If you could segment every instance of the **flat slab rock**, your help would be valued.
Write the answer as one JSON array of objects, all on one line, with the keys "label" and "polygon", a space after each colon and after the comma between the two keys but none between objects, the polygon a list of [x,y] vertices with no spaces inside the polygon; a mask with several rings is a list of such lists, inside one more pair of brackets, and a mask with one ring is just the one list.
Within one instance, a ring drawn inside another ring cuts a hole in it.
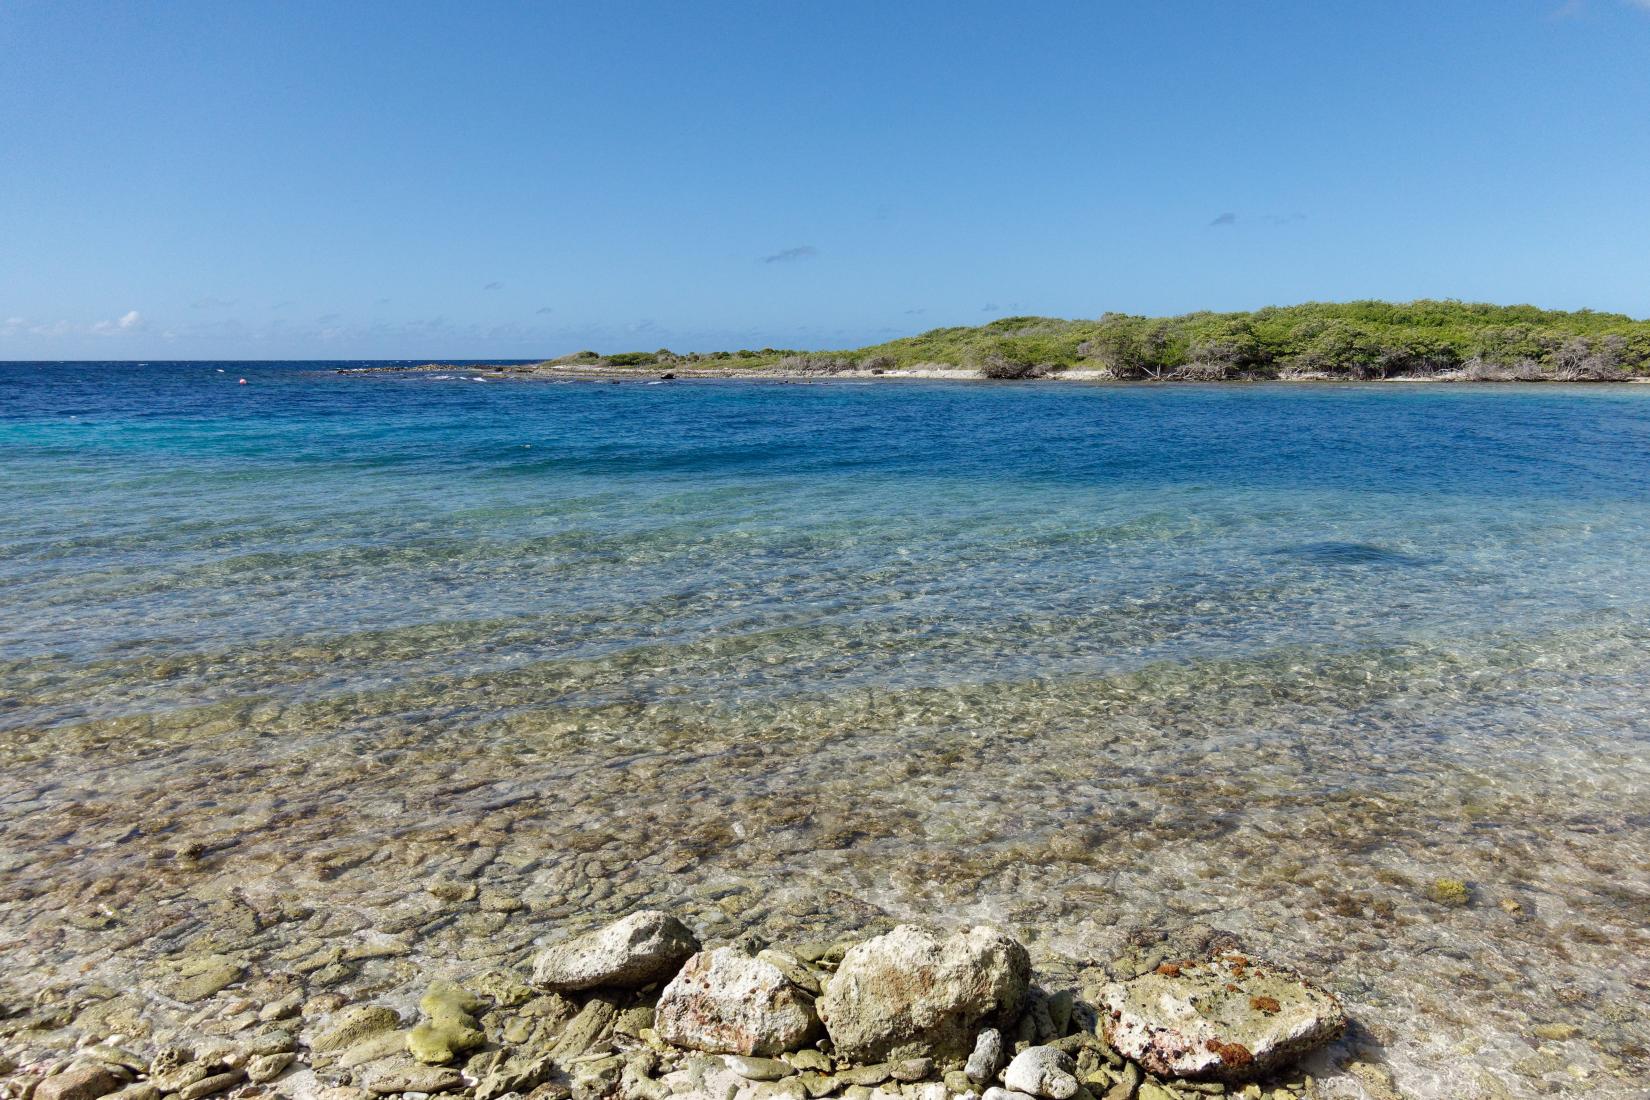
[{"label": "flat slab rock", "polygon": [[580,991],[604,986],[630,989],[671,978],[701,947],[697,939],[678,919],[661,911],[644,909],[599,930],[541,951],[534,962],[534,983],[541,987],[558,991]]},{"label": "flat slab rock", "polygon": [[1341,1035],[1348,1020],[1335,996],[1288,972],[1259,965],[1237,954],[1227,954],[1204,960],[1170,962],[1128,981],[1110,983],[1100,991],[1101,1020],[1107,1040],[1118,1053],[1160,1076],[1240,1082],[1262,1077]]}]

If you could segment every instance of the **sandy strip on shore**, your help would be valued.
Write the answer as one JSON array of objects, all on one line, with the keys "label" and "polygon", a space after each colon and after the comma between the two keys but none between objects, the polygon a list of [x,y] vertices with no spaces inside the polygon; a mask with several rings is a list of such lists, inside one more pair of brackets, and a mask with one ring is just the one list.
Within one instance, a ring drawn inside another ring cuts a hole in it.
[{"label": "sandy strip on shore", "polygon": [[[735,379],[809,382],[824,381],[926,380],[983,381],[984,377],[978,369],[934,365],[880,370],[848,370],[829,372],[790,371],[763,367],[739,368],[608,366],[593,364],[548,365],[513,365],[506,368],[431,364],[389,370],[422,372],[439,370],[514,377],[612,380],[623,378],[659,380],[667,376],[676,379]],[[1402,376],[1377,379],[1355,379],[1317,375],[1274,379],[1231,379],[1226,382],[1261,383],[1507,384],[1513,380],[1489,379],[1467,379],[1451,376]],[[1173,378],[1129,380],[1118,379],[1102,368],[1072,368],[1028,380],[1132,385],[1165,383],[1208,384]],[[1650,378],[1617,379],[1618,384],[1646,384]],[[386,368],[365,368],[338,373],[372,373]],[[1610,385],[1606,381],[1575,384]],[[1556,381],[1542,378],[1525,384]]]}]

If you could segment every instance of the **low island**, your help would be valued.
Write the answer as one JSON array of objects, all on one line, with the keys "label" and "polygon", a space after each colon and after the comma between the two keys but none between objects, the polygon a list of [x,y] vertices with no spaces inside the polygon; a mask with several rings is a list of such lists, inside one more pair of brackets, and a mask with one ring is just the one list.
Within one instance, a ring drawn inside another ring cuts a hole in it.
[{"label": "low island", "polygon": [[1620,314],[1433,300],[1398,303],[1367,300],[1342,303],[1313,303],[1232,313],[1199,312],[1164,318],[1108,313],[1093,321],[1015,315],[980,326],[943,328],[853,350],[813,352],[768,348],[706,353],[582,351],[537,363],[493,367],[494,371],[526,375],[563,375],[653,372],[688,377],[864,375],[1019,380],[1045,378],[1090,381],[1303,381],[1594,382],[1650,380],[1650,322]]}]

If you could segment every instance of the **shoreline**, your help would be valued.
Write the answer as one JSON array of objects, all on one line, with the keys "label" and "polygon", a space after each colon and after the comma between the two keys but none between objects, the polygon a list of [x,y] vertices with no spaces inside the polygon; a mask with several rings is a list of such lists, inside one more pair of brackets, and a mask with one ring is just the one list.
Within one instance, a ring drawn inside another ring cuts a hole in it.
[{"label": "shoreline", "polygon": [[1215,379],[1166,376],[1161,378],[1125,379],[1103,369],[1073,368],[1036,377],[1015,379],[989,378],[981,369],[939,365],[929,367],[811,371],[775,367],[717,368],[675,366],[663,371],[657,367],[592,364],[457,364],[433,362],[414,366],[377,366],[333,369],[333,374],[344,375],[455,373],[483,379],[503,377],[524,380],[595,381],[625,381],[734,380],[800,382],[850,381],[854,382],[911,381],[1023,382],[1074,383],[1131,388],[1164,385],[1363,385],[1376,384],[1616,386],[1650,383],[1650,377],[1586,380],[1551,378],[1479,378],[1457,374],[1411,375],[1364,379],[1324,374],[1304,375],[1286,378],[1238,377]]},{"label": "shoreline", "polygon": [[[616,921],[595,911],[560,926],[547,922],[528,950],[458,969],[431,961],[406,967],[396,988],[322,992],[298,983],[258,989],[243,959],[222,953],[193,956],[143,1009],[136,989],[81,1009],[60,1030],[41,1020],[22,1057],[0,1061],[0,1079],[10,1100],[247,1100],[258,1095],[303,1100],[427,1099],[432,1094],[488,1100],[814,1100],[1198,1100],[1205,1096],[1311,1100],[1330,1095],[1397,1100],[1380,1043],[1349,1016],[1336,996],[1290,968],[1250,957],[1230,934],[1194,928],[1155,937],[1108,961],[1032,957],[1022,943],[995,928],[952,920],[794,943],[706,938],[665,911],[634,909]],[[1192,1003],[1212,997],[1228,1003],[1219,1014],[1184,1020],[1162,998]],[[444,879],[438,887],[453,896],[475,893],[475,883]]]}]

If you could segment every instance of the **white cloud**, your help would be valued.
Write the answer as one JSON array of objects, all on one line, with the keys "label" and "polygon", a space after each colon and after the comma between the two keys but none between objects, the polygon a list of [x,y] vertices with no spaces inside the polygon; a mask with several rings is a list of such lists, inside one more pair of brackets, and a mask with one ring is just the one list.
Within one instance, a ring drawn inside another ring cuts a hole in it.
[{"label": "white cloud", "polygon": [[131,310],[115,321],[106,320],[97,322],[91,326],[91,331],[101,335],[110,335],[125,332],[142,330],[145,326],[141,313],[136,310]]}]

